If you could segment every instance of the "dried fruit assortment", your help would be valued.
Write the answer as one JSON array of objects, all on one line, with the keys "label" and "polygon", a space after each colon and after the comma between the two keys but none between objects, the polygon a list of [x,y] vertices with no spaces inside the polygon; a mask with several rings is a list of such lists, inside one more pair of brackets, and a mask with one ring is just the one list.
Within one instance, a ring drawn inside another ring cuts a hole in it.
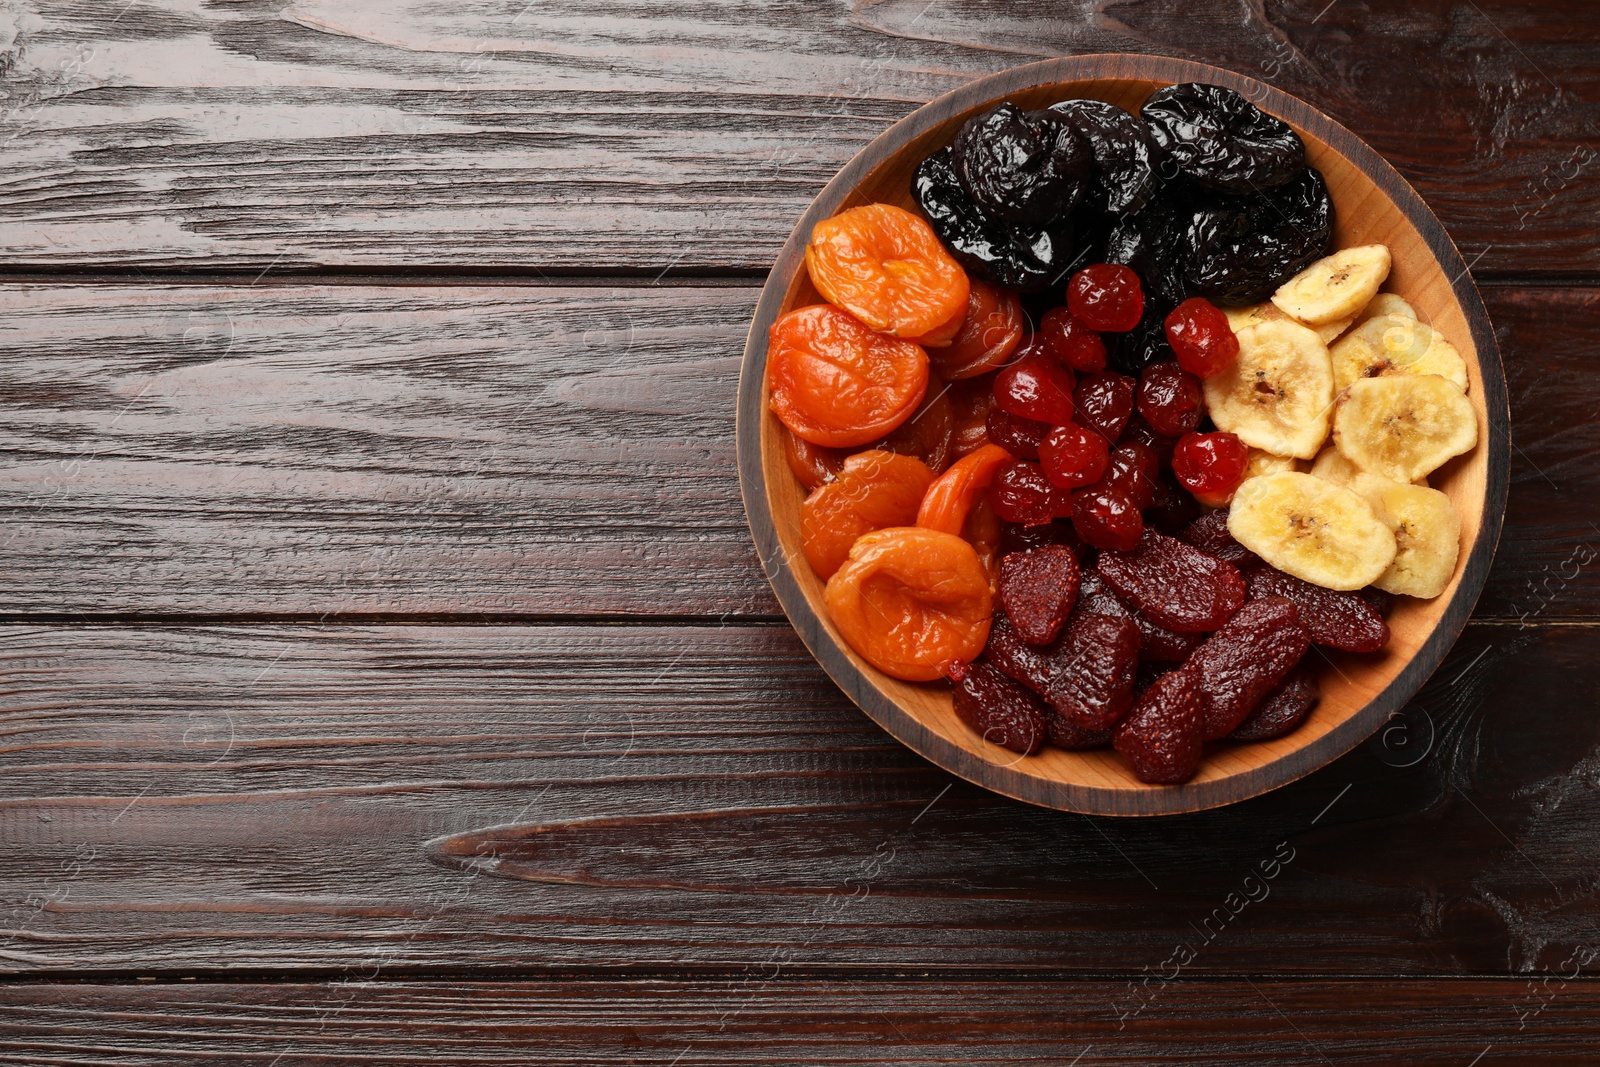
[{"label": "dried fruit assortment", "polygon": [[984,741],[1027,758],[1042,748],[1114,748],[1141,782],[1180,785],[1198,772],[1209,743],[1265,741],[1294,731],[1318,704],[1311,647],[1373,655],[1388,646],[1391,594],[1437,597],[1455,577],[1462,523],[1428,475],[1477,444],[1466,360],[1399,295],[1379,291],[1391,269],[1384,245],[1331,249],[1334,204],[1294,130],[1225,87],[1188,83],[1157,91],[1137,115],[1098,100],[1065,100],[1039,111],[1004,103],[974,117],[917,168],[909,190],[921,214],[883,203],[859,206],[816,225],[805,258],[812,282],[828,303],[794,310],[771,326],[766,384],[791,471],[810,493],[800,509],[802,554],[825,585],[826,610],[845,642],[874,667],[905,681],[951,680],[954,713]]}]

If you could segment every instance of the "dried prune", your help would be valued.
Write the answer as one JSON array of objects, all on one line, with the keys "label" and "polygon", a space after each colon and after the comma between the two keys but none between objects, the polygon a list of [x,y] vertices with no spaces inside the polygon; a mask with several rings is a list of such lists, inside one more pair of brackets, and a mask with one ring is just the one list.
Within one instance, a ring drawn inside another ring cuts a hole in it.
[{"label": "dried prune", "polygon": [[1007,101],[965,122],[952,143],[952,161],[961,186],[973,200],[994,216],[1012,225],[1047,226],[1073,209],[1087,184],[1095,161],[1089,143],[1065,117],[1050,111],[1025,112]]},{"label": "dried prune", "polygon": [[1228,737],[1242,741],[1260,741],[1284,735],[1296,728],[1316,704],[1319,698],[1319,689],[1314,672],[1304,659],[1263,698],[1261,702]]},{"label": "dried prune", "polygon": [[1274,188],[1292,180],[1305,166],[1305,149],[1300,137],[1286,123],[1265,113],[1240,94],[1222,86],[1184,82],[1158,90],[1146,102],[1140,114],[1149,123],[1154,140],[1179,172],[1205,188],[1232,194],[1246,194]]},{"label": "dried prune", "polygon": [[1089,190],[1089,199],[1099,208],[1119,216],[1137,212],[1147,203],[1155,188],[1157,180],[1155,167],[1159,152],[1149,126],[1122,108],[1099,100],[1072,99],[1055,103],[1047,110],[1061,115],[1086,141],[1092,153],[1095,179]]},{"label": "dried prune", "polygon": [[1120,596],[1124,597],[1152,622],[1181,633],[1208,632],[1220,629],[1245,601],[1246,585],[1237,568],[1186,543],[1147,529],[1134,550],[1101,553],[1096,569]]},{"label": "dried prune", "polygon": [[1310,638],[1292,601],[1280,596],[1248,602],[1219,630],[1206,639],[1189,658],[1185,668],[1194,670],[1200,692],[1201,712],[1204,718],[1204,735],[1208,740],[1228,736],[1302,657],[1310,645]]},{"label": "dried prune", "polygon": [[1000,446],[1019,459],[1037,459],[1039,455],[1039,445],[1051,429],[1050,424],[1015,416],[996,406],[988,412],[985,421],[986,431],[989,441]]},{"label": "dried prune", "polygon": [[1238,543],[1227,529],[1228,511],[1220,510],[1211,512],[1195,520],[1177,533],[1178,539],[1220,559],[1239,566],[1258,562],[1258,557]]},{"label": "dried prune", "polygon": [[1389,640],[1389,630],[1381,614],[1357,594],[1328,589],[1309,583],[1271,567],[1260,567],[1247,577],[1249,598],[1254,599],[1280,595],[1294,602],[1313,643],[1352,652],[1372,652],[1383,648]]},{"label": "dried prune", "polygon": [[1072,549],[1058,545],[1049,545],[1027,551],[1010,553],[1002,557],[997,591],[1000,603],[1021,637],[1032,645],[1047,645],[1056,640],[1076,604],[1080,582],[1080,570]]},{"label": "dried prune", "polygon": [[912,194],[940,238],[961,265],[990,282],[1024,291],[1037,291],[1062,284],[1075,265],[1070,215],[1046,227],[1037,229],[1011,227],[987,212],[968,195],[957,178],[949,147],[929,155],[918,167],[912,179]]},{"label": "dried prune", "polygon": [[1144,314],[1134,328],[1119,337],[1115,346],[1108,356],[1108,362],[1117,370],[1137,377],[1146,368],[1154,364],[1176,360],[1166,335],[1164,321],[1173,306],[1166,298],[1154,298],[1146,302]]},{"label": "dried prune", "polygon": [[1112,744],[1127,759],[1130,769],[1139,780],[1153,784],[1180,784],[1191,778],[1198,768],[1203,754],[1202,720],[1196,679],[1188,669],[1178,669],[1162,675],[1139,697],[1130,713],[1116,728]]},{"label": "dried prune", "polygon": [[1074,390],[1075,411],[1073,419],[1079,424],[1097,432],[1111,445],[1116,444],[1133,410],[1137,385],[1135,379],[1110,371],[1086,374],[1079,379]]},{"label": "dried prune", "polygon": [[1128,617],[1133,619],[1140,633],[1140,655],[1142,661],[1181,662],[1201,643],[1204,635],[1192,633],[1177,633],[1155,624],[1133,610],[1106,584],[1097,571],[1088,568],[1081,573],[1079,597],[1080,610],[1107,615]]},{"label": "dried prune", "polygon": [[1103,730],[1113,725],[1130,704],[1139,651],[1139,632],[1131,619],[1077,611],[1060,638],[1051,646],[1039,647],[1025,643],[1010,620],[1004,614],[995,616],[983,658],[1042,696],[1049,705],[1075,725],[1088,730]]},{"label": "dried prune", "polygon": [[953,708],[959,718],[987,741],[1022,754],[1032,754],[1040,748],[1047,736],[1046,708],[1036,695],[989,664],[980,662],[952,664]]},{"label": "dried prune", "polygon": [[1218,197],[1207,200],[1190,214],[1184,227],[1184,285],[1187,295],[1202,296],[1222,306],[1242,306],[1265,301],[1282,283],[1330,251],[1335,209],[1322,177],[1316,170],[1309,167],[1287,185],[1253,197]]}]

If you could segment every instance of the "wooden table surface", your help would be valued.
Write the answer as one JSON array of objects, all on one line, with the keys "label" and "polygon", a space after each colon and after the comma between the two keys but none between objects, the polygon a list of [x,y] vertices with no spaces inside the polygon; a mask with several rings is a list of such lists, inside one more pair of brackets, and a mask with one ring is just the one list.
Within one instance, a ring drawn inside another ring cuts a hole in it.
[{"label": "wooden table surface", "polygon": [[[0,620],[0,1064],[74,1064],[1129,1063],[1592,1064],[1600,1060],[1600,403],[1600,7],[1586,0],[1119,0],[841,0],[828,4],[532,0],[7,0],[0,4],[0,328],[4,618]],[[779,613],[746,533],[733,465],[733,402],[742,340],[768,263],[813,194],[863,143],[922,102],[977,76],[1040,57],[1100,51],[1165,53],[1229,66],[1301,95],[1366,138],[1417,186],[1470,260],[1499,335],[1513,402],[1513,488],[1499,555],[1473,623],[1416,704],[1377,739],[1292,787],[1191,817],[1117,821],[1029,808],[952,779],[885,736],[824,677]]]}]

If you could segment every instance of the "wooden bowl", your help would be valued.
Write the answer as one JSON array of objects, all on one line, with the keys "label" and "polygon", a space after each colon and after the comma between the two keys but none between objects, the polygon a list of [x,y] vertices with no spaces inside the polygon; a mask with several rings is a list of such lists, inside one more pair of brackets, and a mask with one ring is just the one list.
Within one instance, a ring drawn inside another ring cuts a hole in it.
[{"label": "wooden bowl", "polygon": [[[1492,329],[1462,257],[1432,212],[1399,174],[1356,136],[1308,104],[1253,79],[1204,64],[1144,56],[1092,55],[1033,63],[976,81],[915,111],[870,143],[828,184],[807,210],[783,248],[762,293],[747,341],[739,390],[737,439],[741,483],[750,526],[769,579],[798,633],[828,673],[872,718],[909,747],[950,772],[1010,797],[1051,807],[1088,813],[1128,815],[1185,812],[1226,804],[1273,789],[1323,766],[1371,735],[1419,689],[1453,645],[1485,582],[1501,527],[1507,484],[1509,441],[1505,384]],[[777,420],[768,411],[765,377],[768,330],[775,319],[792,309],[821,301],[804,268],[804,250],[814,224],[847,208],[877,200],[917,210],[908,188],[911,174],[922,158],[949,142],[965,119],[1006,99],[1031,109],[1074,97],[1097,98],[1136,111],[1154,89],[1193,80],[1229,86],[1294,127],[1305,141],[1309,162],[1323,172],[1336,206],[1336,247],[1381,242],[1390,247],[1394,265],[1385,289],[1400,294],[1460,349],[1469,367],[1470,397],[1480,419],[1480,444],[1429,479],[1450,496],[1463,521],[1463,549],[1456,575],[1443,595],[1427,601],[1401,597],[1389,618],[1393,640],[1384,652],[1365,655],[1328,653],[1321,669],[1321,702],[1304,724],[1287,736],[1267,742],[1210,744],[1198,776],[1182,787],[1149,786],[1136,781],[1113,751],[1071,752],[1048,747],[1027,758],[984,742],[953,714],[948,683],[910,684],[879,673],[844,644],[823,609],[823,586],[799,550],[798,510],[805,492],[787,466]]]}]

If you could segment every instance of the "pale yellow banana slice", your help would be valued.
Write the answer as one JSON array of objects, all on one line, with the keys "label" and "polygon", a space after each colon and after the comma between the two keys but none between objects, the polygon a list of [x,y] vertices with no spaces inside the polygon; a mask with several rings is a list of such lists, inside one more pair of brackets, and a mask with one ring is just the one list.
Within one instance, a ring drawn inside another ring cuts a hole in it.
[{"label": "pale yellow banana slice", "polygon": [[1299,461],[1294,458],[1279,456],[1258,448],[1249,448],[1245,478],[1259,477],[1284,471],[1299,471]]},{"label": "pale yellow banana slice", "polygon": [[[1371,478],[1382,478],[1382,476],[1367,474],[1339,452],[1336,447],[1328,446],[1318,455],[1310,470],[1312,475],[1342,486],[1356,488],[1356,479],[1360,476]],[[1424,487],[1429,485],[1425,476],[1412,483]],[[1381,479],[1387,483],[1391,479]]]},{"label": "pale yellow banana slice", "polygon": [[1371,504],[1377,517],[1394,533],[1397,549],[1393,562],[1372,584],[1388,592],[1432,599],[1442,593],[1454,574],[1459,552],[1461,525],[1459,516],[1445,493],[1425,487],[1401,484],[1369,473],[1360,473],[1352,487]]},{"label": "pale yellow banana slice", "polygon": [[1406,301],[1394,293],[1378,293],[1356,317],[1356,325],[1382,315],[1398,315],[1415,320],[1418,318],[1414,308]]},{"label": "pale yellow banana slice", "polygon": [[1285,457],[1313,458],[1327,437],[1333,390],[1331,361],[1326,347],[1311,329],[1283,319],[1251,325],[1238,334],[1240,348],[1237,360],[1228,368],[1203,382],[1209,413],[1218,429],[1236,434],[1245,444]]},{"label": "pale yellow banana slice", "polygon": [[1333,418],[1333,440],[1340,453],[1361,469],[1402,482],[1411,482],[1430,473],[1449,459],[1473,449],[1478,439],[1477,416],[1470,402],[1454,384],[1439,375],[1401,375],[1356,380],[1340,395]]},{"label": "pale yellow banana slice", "polygon": [[[1236,334],[1247,327],[1270,321],[1295,321],[1269,301],[1243,308],[1223,309],[1232,329]],[[1353,319],[1343,319],[1328,324],[1308,327],[1314,331],[1325,344],[1330,343],[1352,325]]]},{"label": "pale yellow banana slice", "polygon": [[1335,390],[1339,391],[1356,379],[1399,374],[1437,374],[1449,380],[1465,393],[1468,387],[1466,364],[1458,350],[1436,331],[1412,318],[1396,315],[1384,315],[1370,319],[1333,344],[1330,350],[1334,374]]},{"label": "pale yellow banana slice", "polygon": [[1353,490],[1298,472],[1281,472],[1247,480],[1238,488],[1229,510],[1228,528],[1234,539],[1274,567],[1321,587],[1351,591],[1367,586],[1387,570],[1396,553],[1395,536],[1377,517],[1368,501]]},{"label": "pale yellow banana slice", "polygon": [[1319,325],[1352,318],[1370,302],[1389,273],[1392,258],[1386,245],[1374,244],[1343,249],[1314,263],[1282,285],[1271,298],[1273,303],[1292,318],[1311,325]]}]

